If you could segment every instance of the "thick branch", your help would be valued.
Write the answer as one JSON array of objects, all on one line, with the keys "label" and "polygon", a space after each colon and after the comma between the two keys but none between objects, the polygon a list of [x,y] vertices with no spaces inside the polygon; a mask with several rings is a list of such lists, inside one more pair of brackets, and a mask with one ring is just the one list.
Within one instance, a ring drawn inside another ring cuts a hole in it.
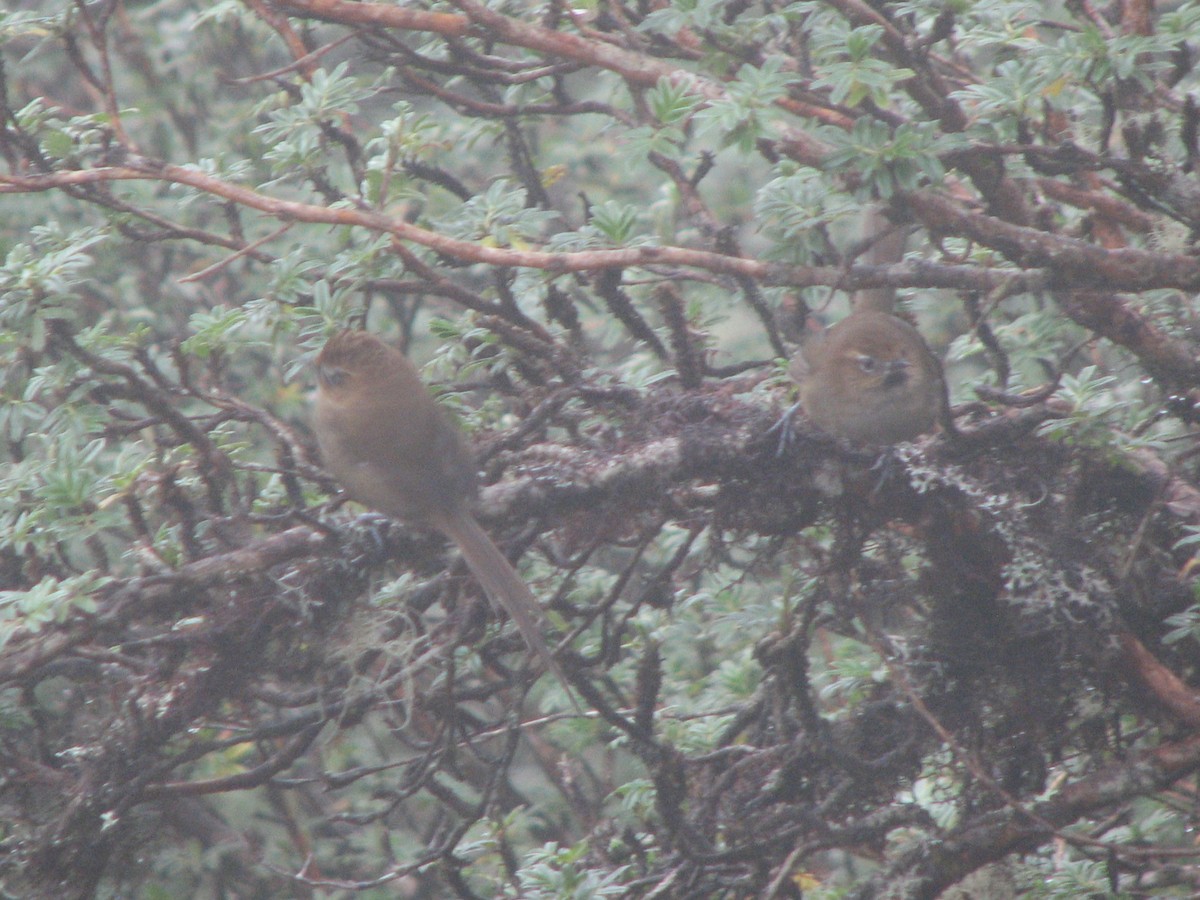
[{"label": "thick branch", "polygon": [[[1014,852],[1029,852],[1055,836],[1042,825],[1028,820],[1022,813],[1008,808],[973,820],[954,833],[923,842],[851,895],[861,900],[882,896],[912,900],[930,900],[974,870]],[[1049,799],[1030,807],[1037,819],[1060,829],[1088,816],[1137,797],[1153,794],[1200,769],[1200,734],[1168,744],[1074,782]],[[898,885],[906,886],[901,894],[891,890]]]},{"label": "thick branch", "polygon": [[43,192],[72,185],[129,180],[161,181],[182,184],[284,220],[358,227],[389,234],[465,262],[540,269],[555,274],[615,268],[681,266],[756,279],[767,285],[835,286],[850,290],[880,286],[944,288],[987,291],[1002,285],[1015,290],[1033,290],[1044,285],[1044,276],[1038,272],[1019,273],[971,266],[945,266],[917,262],[884,267],[860,266],[848,270],[831,266],[791,266],[679,247],[661,246],[555,253],[494,247],[448,237],[404,221],[364,209],[335,208],[277,198],[207,175],[197,169],[144,161],[140,166],[110,167],[33,176],[0,176],[0,194]]}]

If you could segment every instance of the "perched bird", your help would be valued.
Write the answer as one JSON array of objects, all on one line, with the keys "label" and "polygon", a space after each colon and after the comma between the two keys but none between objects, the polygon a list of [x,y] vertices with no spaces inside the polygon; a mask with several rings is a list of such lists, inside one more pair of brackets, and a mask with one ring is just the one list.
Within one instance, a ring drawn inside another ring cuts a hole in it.
[{"label": "perched bird", "polygon": [[883,312],[865,308],[857,310],[828,329],[824,335],[806,343],[790,370],[801,384],[800,404],[811,421],[825,432],[858,445],[881,446],[910,440],[933,429],[938,421],[947,422],[947,393],[941,367],[916,329],[903,320]]},{"label": "perched bird", "polygon": [[330,338],[315,360],[318,387],[312,421],[325,464],[353,500],[403,521],[431,525],[453,540],[490,600],[509,615],[530,647],[570,691],[570,687],[538,628],[544,616],[532,592],[481,527],[470,509],[477,492],[475,465],[454,421],[430,396],[413,365],[403,353],[364,331],[344,331]]}]

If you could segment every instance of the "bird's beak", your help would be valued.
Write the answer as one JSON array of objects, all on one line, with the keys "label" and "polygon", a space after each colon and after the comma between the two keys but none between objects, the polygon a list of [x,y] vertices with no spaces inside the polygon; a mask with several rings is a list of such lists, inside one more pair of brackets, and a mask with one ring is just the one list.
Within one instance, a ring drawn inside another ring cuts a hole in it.
[{"label": "bird's beak", "polygon": [[887,371],[884,377],[883,383],[885,387],[890,388],[898,387],[904,385],[907,381],[909,376],[908,371],[910,365],[908,361],[904,359],[897,359],[888,364]]}]

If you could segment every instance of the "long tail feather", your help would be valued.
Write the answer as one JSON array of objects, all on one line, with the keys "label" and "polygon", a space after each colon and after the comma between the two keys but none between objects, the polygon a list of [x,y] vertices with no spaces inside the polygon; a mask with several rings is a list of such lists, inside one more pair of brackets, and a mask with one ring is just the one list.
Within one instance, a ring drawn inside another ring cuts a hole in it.
[{"label": "long tail feather", "polygon": [[535,652],[566,689],[569,697],[576,710],[580,708],[570,684],[542,635],[541,625],[546,619],[532,592],[469,511],[459,510],[448,513],[432,523],[456,543],[469,567],[483,588],[490,601],[504,611],[514,623],[528,646]]}]

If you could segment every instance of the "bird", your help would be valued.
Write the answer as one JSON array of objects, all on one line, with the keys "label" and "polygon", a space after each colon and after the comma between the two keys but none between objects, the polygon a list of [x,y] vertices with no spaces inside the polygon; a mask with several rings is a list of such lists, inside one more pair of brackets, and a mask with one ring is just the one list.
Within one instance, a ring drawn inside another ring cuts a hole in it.
[{"label": "bird", "polygon": [[454,418],[431,397],[413,364],[402,352],[365,330],[344,330],[329,338],[315,359],[318,386],[312,413],[312,424],[324,464],[352,500],[407,523],[430,525],[454,541],[490,601],[509,615],[525,642],[565,686],[572,703],[576,703],[571,687],[540,632],[545,617],[532,592],[478,522],[471,508],[478,491],[475,464]]},{"label": "bird", "polygon": [[826,433],[862,447],[879,447],[907,441],[932,430],[938,422],[949,423],[947,390],[941,366],[915,327],[894,315],[874,309],[861,307],[828,329],[822,336],[808,340],[788,370],[800,383],[800,404],[810,421]]}]

